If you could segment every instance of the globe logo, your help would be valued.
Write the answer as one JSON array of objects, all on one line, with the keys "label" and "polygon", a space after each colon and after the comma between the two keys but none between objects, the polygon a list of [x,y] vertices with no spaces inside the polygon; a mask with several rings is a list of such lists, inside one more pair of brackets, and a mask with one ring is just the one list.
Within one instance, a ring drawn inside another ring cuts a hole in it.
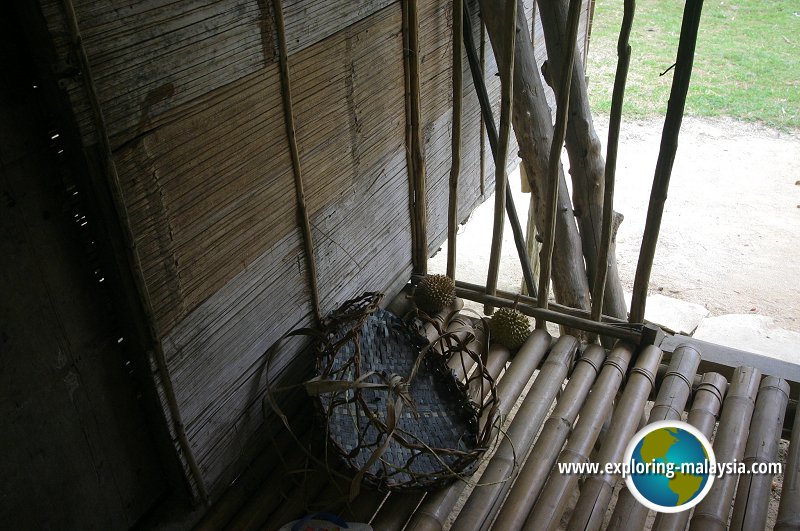
[{"label": "globe logo", "polygon": [[647,507],[656,511],[670,513],[688,510],[698,504],[705,496],[713,484],[716,465],[713,449],[705,436],[691,425],[680,421],[659,421],[648,425],[634,435],[625,452],[623,465],[626,469],[626,484],[634,498]]}]

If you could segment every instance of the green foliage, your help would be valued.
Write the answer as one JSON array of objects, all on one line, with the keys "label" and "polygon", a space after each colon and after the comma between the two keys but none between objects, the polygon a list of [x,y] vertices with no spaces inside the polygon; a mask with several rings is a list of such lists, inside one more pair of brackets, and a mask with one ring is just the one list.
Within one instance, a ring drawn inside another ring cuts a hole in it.
[{"label": "green foliage", "polygon": [[[691,83],[686,106],[686,114],[698,116],[725,116],[785,128],[800,128],[800,0],[748,0],[718,1],[704,3]],[[672,80],[672,72],[659,76],[675,62],[684,2],[661,0],[638,0],[630,42],[632,53],[623,116],[627,118],[646,118],[664,115]],[[617,57],[616,50],[623,10],[623,0],[597,0],[588,57],[589,95],[594,113],[609,114]]]}]

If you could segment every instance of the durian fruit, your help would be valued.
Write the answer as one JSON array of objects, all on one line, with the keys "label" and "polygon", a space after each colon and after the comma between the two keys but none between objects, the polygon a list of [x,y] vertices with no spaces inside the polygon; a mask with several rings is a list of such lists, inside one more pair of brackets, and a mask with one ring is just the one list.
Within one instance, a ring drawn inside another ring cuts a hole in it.
[{"label": "durian fruit", "polygon": [[415,300],[418,307],[423,311],[429,314],[438,312],[452,304],[455,298],[455,288],[453,280],[446,275],[436,274],[431,275],[426,275],[419,283],[416,288],[415,295]]},{"label": "durian fruit", "polygon": [[492,341],[502,344],[511,350],[515,350],[521,346],[527,339],[531,333],[529,321],[527,317],[516,309],[508,308],[500,308],[495,312],[490,321],[490,329]]}]

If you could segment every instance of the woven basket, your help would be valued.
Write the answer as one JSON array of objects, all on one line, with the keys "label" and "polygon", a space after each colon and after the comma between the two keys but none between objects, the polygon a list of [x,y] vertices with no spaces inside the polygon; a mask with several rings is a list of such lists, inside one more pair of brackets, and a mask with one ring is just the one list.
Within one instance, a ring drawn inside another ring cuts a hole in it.
[{"label": "woven basket", "polygon": [[464,385],[455,379],[446,364],[450,351],[463,349],[463,343],[442,340],[435,350],[420,333],[419,321],[415,326],[378,307],[382,294],[366,293],[359,298],[349,301],[329,316],[324,323],[325,341],[321,342],[317,358],[317,376],[305,385],[315,398],[330,444],[355,475],[354,485],[356,490],[362,481],[381,490],[428,489],[444,486],[457,478],[470,475],[488,443],[488,430],[480,430],[478,424],[482,409],[469,399]]}]

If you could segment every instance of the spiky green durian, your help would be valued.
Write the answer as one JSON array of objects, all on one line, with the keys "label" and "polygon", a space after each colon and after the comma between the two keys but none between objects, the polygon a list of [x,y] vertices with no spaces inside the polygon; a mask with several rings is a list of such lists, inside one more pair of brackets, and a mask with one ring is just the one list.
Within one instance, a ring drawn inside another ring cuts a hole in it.
[{"label": "spiky green durian", "polygon": [[525,315],[515,309],[509,308],[500,308],[492,317],[490,323],[490,329],[492,340],[505,346],[511,350],[519,348],[527,339],[531,333],[529,320]]},{"label": "spiky green durian", "polygon": [[431,275],[427,275],[418,283],[415,293],[415,298],[417,306],[425,312],[430,314],[440,311],[453,303],[455,296],[455,288],[453,280],[446,275],[436,274]]}]

